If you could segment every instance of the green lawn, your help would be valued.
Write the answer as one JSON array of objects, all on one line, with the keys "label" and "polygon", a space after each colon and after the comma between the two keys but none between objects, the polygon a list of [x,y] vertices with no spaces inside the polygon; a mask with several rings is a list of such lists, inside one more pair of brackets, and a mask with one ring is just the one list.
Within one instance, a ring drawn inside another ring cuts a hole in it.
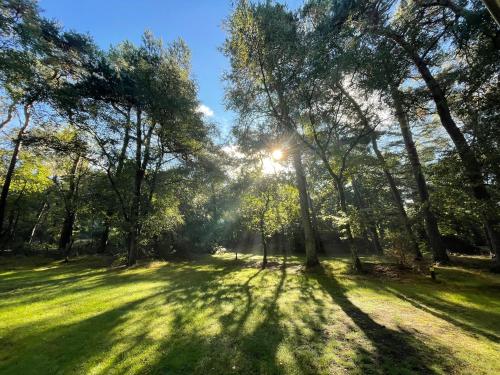
[{"label": "green lawn", "polygon": [[106,374],[110,373],[211,374],[326,374],[385,373],[500,374],[500,277],[478,270],[468,270],[458,267],[438,268],[438,284],[422,276],[404,275],[396,279],[391,274],[354,276],[346,273],[346,260],[323,260],[324,270],[304,273],[297,258],[289,259],[285,268],[273,263],[271,269],[261,270],[252,256],[236,263],[230,256],[217,256],[186,263],[153,263],[130,269],[107,268],[97,258],[82,258],[67,264],[37,258],[0,260],[0,374]]}]

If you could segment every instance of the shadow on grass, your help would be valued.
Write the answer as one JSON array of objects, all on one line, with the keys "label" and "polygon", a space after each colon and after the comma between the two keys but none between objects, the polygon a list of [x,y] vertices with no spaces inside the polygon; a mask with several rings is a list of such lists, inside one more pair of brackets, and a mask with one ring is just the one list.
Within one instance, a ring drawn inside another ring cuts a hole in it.
[{"label": "shadow on grass", "polygon": [[[0,337],[0,373],[10,374],[47,373],[107,373],[115,371],[120,373],[217,374],[235,373],[244,374],[274,374],[292,372],[311,374],[328,371],[328,367],[318,361],[332,343],[330,333],[324,330],[345,314],[352,322],[351,330],[365,336],[372,350],[351,339],[342,337],[344,331],[332,332],[341,344],[345,339],[346,350],[353,350],[355,355],[353,361],[358,373],[433,374],[436,367],[445,370],[457,362],[449,351],[438,347],[430,348],[412,332],[391,329],[379,323],[348,299],[346,289],[329,270],[321,269],[316,272],[290,274],[287,267],[270,270],[242,267],[241,263],[226,259],[211,258],[187,263],[171,263],[150,269],[114,270],[95,270],[79,278],[77,268],[67,271],[54,269],[39,280],[42,289],[32,289],[37,276],[9,281],[11,286],[22,285],[31,291],[22,303],[27,303],[41,293],[48,298],[65,296],[71,306],[80,303],[81,293],[93,291],[100,294],[122,287],[125,294],[129,287],[151,282],[146,294],[113,307],[102,305],[105,310],[66,324],[44,324],[39,327],[21,326]],[[290,302],[291,310],[284,310],[281,297],[292,291],[299,293],[299,300]],[[291,350],[291,370],[279,360],[285,345]],[[318,293],[326,294],[332,301],[322,298]]]},{"label": "shadow on grass", "polygon": [[[283,291],[286,277],[286,268],[281,268],[279,279],[276,285],[272,284],[262,287],[268,290],[272,288],[272,293],[264,299],[255,298],[253,289],[262,288],[261,284],[266,282],[265,273],[269,271],[260,269],[250,271],[250,275],[245,282],[223,286],[214,292],[210,292],[200,307],[204,309],[224,300],[231,305],[231,311],[219,314],[217,319],[221,329],[215,334],[208,335],[193,329],[193,320],[182,315],[177,315],[174,320],[174,324],[182,333],[172,340],[164,341],[161,351],[167,353],[158,359],[157,363],[152,366],[153,372],[175,374],[235,374],[272,374],[281,373],[281,366],[276,361],[276,354],[279,344],[283,341],[284,333],[280,326],[280,321],[283,317],[278,308],[278,300]],[[251,285],[259,279],[259,285]]]},{"label": "shadow on grass", "polygon": [[[348,299],[346,294],[348,290],[338,282],[328,270],[323,268],[319,268],[309,274],[310,278],[317,281],[321,287],[362,332],[370,342],[374,349],[373,351],[368,351],[364,348],[358,347],[356,364],[362,373],[407,374],[417,373],[422,374],[434,374],[436,366],[443,369],[451,368],[453,360],[453,354],[443,348],[434,351],[412,333],[403,329],[395,330],[378,323]],[[308,293],[308,284],[304,283],[304,293]]]},{"label": "shadow on grass", "polygon": [[[481,336],[495,343],[500,343],[500,335],[496,332],[500,318],[500,313],[494,310],[488,311],[481,310],[470,307],[465,307],[444,301],[432,295],[423,295],[417,292],[412,292],[405,289],[402,290],[396,286],[385,289],[399,298],[409,303],[413,306],[434,316],[452,324],[475,336]],[[454,318],[461,315],[462,319]]]},{"label": "shadow on grass", "polygon": [[[51,298],[65,296],[71,298],[68,305],[78,305],[78,291],[89,290],[97,292],[100,287],[118,287],[132,285],[142,282],[160,281],[166,283],[148,289],[146,296],[124,303],[110,309],[103,305],[105,311],[81,320],[64,324],[58,324],[49,318],[37,320],[36,327],[29,323],[2,333],[0,340],[0,373],[21,374],[30,374],[85,372],[81,366],[95,358],[104,358],[108,355],[115,355],[112,359],[107,358],[111,365],[116,365],[133,354],[140,355],[133,348],[140,346],[157,344],[157,340],[149,337],[151,323],[160,323],[155,315],[160,307],[167,301],[179,304],[186,304],[203,298],[204,291],[218,288],[212,284],[215,279],[228,274],[235,270],[222,262],[217,262],[207,270],[203,264],[195,265],[178,264],[159,267],[146,274],[99,270],[96,278],[82,286],[79,278],[64,278],[43,283],[41,289],[32,290],[32,299],[39,299],[38,294],[42,293],[41,298]],[[52,270],[51,276],[65,275],[68,270]],[[120,338],[123,329],[130,330],[134,333]],[[133,315],[137,313],[145,319],[137,319]],[[160,319],[167,320],[168,315],[162,315]],[[56,309],[65,308],[65,306],[55,306]],[[71,322],[71,311],[67,311]],[[151,310],[151,316],[146,315]]]}]

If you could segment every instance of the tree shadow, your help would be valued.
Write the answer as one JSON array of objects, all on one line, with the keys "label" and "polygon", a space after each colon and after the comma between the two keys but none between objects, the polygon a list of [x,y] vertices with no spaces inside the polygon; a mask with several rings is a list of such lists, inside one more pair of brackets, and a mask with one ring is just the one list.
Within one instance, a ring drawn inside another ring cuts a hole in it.
[{"label": "tree shadow", "polygon": [[[103,306],[106,310],[63,324],[51,324],[33,329],[28,322],[2,335],[0,346],[0,373],[107,373],[115,371],[122,373],[215,374],[231,373],[250,374],[269,374],[286,373],[290,370],[280,360],[284,346],[288,347],[293,363],[291,370],[305,375],[326,372],[329,367],[317,361],[332,342],[331,334],[347,345],[346,350],[354,350],[356,371],[362,373],[408,373],[433,374],[435,367],[446,370],[458,362],[449,351],[442,348],[431,348],[413,333],[402,329],[390,329],[379,323],[349,300],[346,288],[335,279],[331,271],[322,269],[307,274],[286,266],[267,270],[245,267],[228,259],[211,258],[207,260],[167,264],[146,270],[109,270],[103,274],[88,274],[89,281],[60,279],[59,295],[56,284],[43,284],[50,298],[65,296],[71,306],[78,305],[81,290],[92,290],[101,295],[113,289],[150,283],[146,291],[115,307]],[[364,335],[370,343],[370,348],[359,344],[356,339],[340,337],[350,331]],[[338,332],[330,332],[326,327],[341,316],[350,318],[349,327],[342,321],[332,329],[343,328]],[[36,289],[32,294],[44,293],[44,289]],[[322,298],[319,293],[332,299]]]},{"label": "tree shadow", "polygon": [[[495,343],[500,343],[500,335],[489,330],[496,328],[500,318],[500,314],[494,311],[484,311],[468,307],[466,308],[443,301],[436,297],[430,295],[424,296],[417,293],[413,293],[406,291],[402,292],[396,287],[387,287],[386,290],[415,307],[452,324],[475,336],[481,336]],[[468,322],[462,321],[455,316],[467,317]]]},{"label": "tree shadow", "polygon": [[[148,311],[155,313],[167,300],[174,304],[184,304],[202,299],[203,291],[218,278],[225,276],[236,270],[224,263],[216,262],[208,268],[203,264],[181,265],[176,264],[165,265],[143,275],[135,273],[130,274],[108,270],[103,278],[97,278],[83,288],[95,290],[101,287],[112,288],[146,282],[153,282],[153,286],[142,297],[136,298],[132,296],[132,301],[121,304],[114,308],[108,308],[105,304],[105,311],[75,322],[69,317],[69,323],[56,323],[50,317],[39,319],[35,317],[35,328],[32,319],[3,333],[0,338],[0,373],[24,374],[33,373],[56,373],[85,372],[83,365],[92,362],[93,357],[97,363],[104,353],[108,355],[109,369],[135,353],[134,348],[139,346],[143,348],[146,343],[157,345],[157,340],[148,337],[152,324],[163,324],[162,320],[166,321],[168,316],[143,315]],[[59,295],[56,291],[57,280],[53,280],[49,295],[44,297],[59,299],[66,295],[71,298],[67,306],[78,306],[78,279],[73,280],[75,289],[69,287],[68,279],[63,277],[60,281]],[[124,337],[120,337],[120,330],[129,329],[132,324],[133,334]],[[44,293],[45,288],[30,291],[35,295]],[[134,314],[140,314],[146,318],[141,320],[134,319]],[[155,280],[165,283],[157,286],[154,284]],[[65,307],[55,305],[56,309]]]},{"label": "tree shadow", "polygon": [[[200,308],[207,308],[215,302],[220,303],[221,298],[236,307],[242,306],[241,310],[236,308],[227,313],[220,314],[218,320],[222,329],[218,334],[208,336],[194,329],[192,319],[186,317],[180,312],[174,319],[175,325],[181,333],[177,335],[178,339],[164,341],[162,351],[165,353],[152,368],[153,372],[173,374],[218,374],[227,373],[256,374],[260,373],[271,374],[280,373],[280,367],[275,360],[277,349],[284,335],[280,325],[281,316],[278,306],[278,300],[283,290],[286,277],[286,268],[281,268],[279,279],[271,295],[263,300],[256,300],[253,293],[252,288],[259,288],[261,283],[265,282],[265,275],[269,270],[258,269],[249,276],[245,282],[236,284],[230,284],[215,291],[209,292]],[[259,277],[261,278],[258,286],[250,285]],[[255,325],[248,324],[257,317],[259,322]]]},{"label": "tree shadow", "polygon": [[[373,347],[372,352],[358,346],[357,365],[363,373],[395,373],[399,374],[406,373],[432,374],[437,373],[433,365],[437,365],[444,370],[451,369],[453,356],[449,351],[442,348],[435,350],[431,349],[411,332],[401,327],[397,330],[391,329],[377,322],[352,302],[346,295],[348,290],[336,280],[333,274],[324,268],[320,268],[309,274],[309,278],[315,280],[340,308],[364,334]],[[304,289],[309,288],[306,283]]]}]

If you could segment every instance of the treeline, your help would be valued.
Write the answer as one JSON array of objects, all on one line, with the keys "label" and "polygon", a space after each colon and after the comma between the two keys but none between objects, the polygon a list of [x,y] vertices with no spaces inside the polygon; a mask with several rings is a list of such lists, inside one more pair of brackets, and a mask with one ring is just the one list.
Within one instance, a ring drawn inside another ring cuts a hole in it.
[{"label": "treeline", "polygon": [[0,75],[2,94],[2,147],[0,215],[1,250],[25,251],[55,248],[67,258],[72,250],[91,248],[96,252],[126,251],[128,265],[135,264],[138,255],[151,255],[161,247],[171,251],[173,242],[182,243],[171,234],[197,216],[189,213],[198,209],[193,202],[193,196],[201,187],[217,153],[212,141],[213,128],[206,123],[198,109],[197,88],[191,77],[189,49],[181,40],[166,45],[146,31],[140,46],[126,41],[106,51],[99,49],[90,36],[65,30],[55,22],[42,17],[36,3],[30,0],[6,0],[1,3]]},{"label": "treeline", "polygon": [[[337,228],[349,247],[354,267],[362,269],[356,237],[366,235],[377,252],[397,250],[418,260],[428,248],[436,262],[448,262],[447,248],[465,249],[473,244],[487,246],[493,254],[499,254],[499,117],[500,113],[499,68],[500,29],[481,1],[308,1],[296,12],[276,2],[254,3],[243,0],[238,2],[226,25],[228,33],[224,51],[231,61],[231,70],[226,76],[228,105],[240,115],[235,132],[241,148],[251,149],[259,138],[272,148],[277,143],[286,150],[294,168],[300,203],[300,215],[308,266],[318,264],[318,228]],[[499,269],[500,259],[494,255],[494,268]],[[265,193],[253,194],[266,203]]]},{"label": "treeline", "polygon": [[[308,1],[295,12],[278,3],[238,1],[226,23],[227,39],[223,49],[231,64],[225,77],[227,107],[237,113],[230,143],[222,146],[215,127],[200,111],[196,83],[191,77],[189,49],[181,40],[166,44],[146,32],[140,46],[126,41],[105,51],[97,47],[90,36],[67,30],[41,16],[34,0],[4,0],[0,6],[1,155],[0,248],[3,253],[53,251],[66,258],[75,252],[109,253],[124,257],[130,266],[140,257],[188,256],[192,252],[210,252],[228,248],[242,251],[262,247],[265,267],[268,253],[305,252],[307,266],[317,265],[319,253],[350,253],[355,269],[363,269],[359,254],[385,254],[407,263],[431,254],[434,261],[447,263],[449,251],[498,254],[499,241],[500,107],[499,66],[500,29],[481,1]],[[499,269],[499,257],[494,256],[493,269]]]}]

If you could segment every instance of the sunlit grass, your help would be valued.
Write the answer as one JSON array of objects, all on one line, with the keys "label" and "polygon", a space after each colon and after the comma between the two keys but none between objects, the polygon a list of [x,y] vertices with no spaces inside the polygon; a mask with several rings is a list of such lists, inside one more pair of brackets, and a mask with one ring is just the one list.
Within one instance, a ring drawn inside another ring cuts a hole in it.
[{"label": "sunlit grass", "polygon": [[399,281],[367,275],[355,276],[348,274],[347,260],[323,260],[324,270],[305,273],[298,258],[289,258],[285,268],[279,266],[280,259],[271,259],[271,269],[261,270],[258,265],[259,258],[247,256],[237,262],[230,256],[218,256],[187,263],[153,263],[130,269],[109,269],[99,265],[100,260],[85,258],[67,264],[34,258],[2,260],[0,267],[0,374],[110,373],[227,374],[240,373],[247,374],[426,373],[500,374],[500,294],[500,278],[491,274],[454,267],[438,270],[438,284],[422,276],[411,276]]}]

